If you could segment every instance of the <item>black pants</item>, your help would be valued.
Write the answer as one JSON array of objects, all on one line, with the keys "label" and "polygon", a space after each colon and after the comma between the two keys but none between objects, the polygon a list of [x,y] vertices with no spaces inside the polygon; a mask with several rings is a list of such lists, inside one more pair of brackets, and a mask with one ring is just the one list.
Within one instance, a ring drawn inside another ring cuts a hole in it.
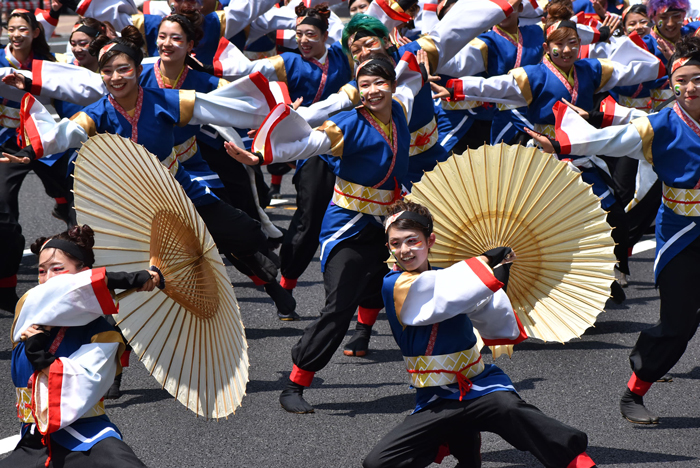
[{"label": "black pants", "polygon": [[[140,461],[128,445],[121,440],[111,437],[102,440],[93,446],[90,450],[71,452],[57,443],[51,442],[51,462],[49,467],[59,468],[68,467],[114,468],[133,467],[146,467],[144,463]],[[7,457],[0,461],[0,468],[16,468],[20,467],[43,468],[49,453],[46,446],[42,444],[40,434],[36,430],[34,435],[27,432],[13,452]]]},{"label": "black pants", "polygon": [[[206,144],[198,142],[198,145],[203,158],[213,171],[217,173],[225,188],[226,196],[222,198],[231,205],[241,210],[254,220],[260,220],[248,173],[243,165],[228,155],[223,146],[217,149]],[[258,194],[260,200],[265,202],[265,206],[269,203],[268,188],[262,181],[264,188],[262,197]],[[259,183],[258,177],[256,177],[256,189]],[[260,179],[262,179],[262,174],[260,173]]]},{"label": "black pants", "polygon": [[607,164],[611,174],[612,180],[611,186],[614,190],[616,197],[624,208],[634,197],[636,182],[636,177],[639,161],[635,159],[627,157],[602,157]]},{"label": "black pants", "polygon": [[[19,194],[22,183],[29,172],[34,171],[43,183],[47,195],[52,198],[65,198],[72,201],[72,197],[68,180],[65,176],[66,164],[58,160],[53,166],[49,166],[39,161],[33,161],[28,164],[0,164],[0,246],[0,279],[12,276],[17,273],[22,257],[25,241],[19,221]],[[13,138],[0,147],[2,151],[13,154],[19,150]]]},{"label": "black pants", "polygon": [[313,157],[304,163],[294,176],[293,180],[297,193],[297,209],[291,220],[280,250],[281,270],[282,276],[288,279],[296,280],[302,275],[314,257],[319,244],[319,236],[325,212],[332,197],[335,180],[335,175],[329,168],[327,163],[318,157]]},{"label": "black pants", "polygon": [[325,367],[343,340],[358,306],[370,308],[383,308],[381,292],[383,277],[389,272],[385,262],[388,256],[383,229],[376,226],[368,225],[356,236],[337,245],[331,252],[325,266],[324,279],[326,302],[319,317],[305,329],[304,334],[292,350],[293,363],[301,369],[315,373]]},{"label": "black pants", "polygon": [[230,253],[237,257],[251,255],[257,252],[267,253],[266,237],[262,230],[259,222],[253,219],[241,210],[219,200],[215,202],[197,207],[197,211],[202,218],[220,251]]},{"label": "black pants", "polygon": [[420,412],[410,415],[400,424],[383,437],[362,463],[365,468],[389,467],[393,468],[424,467],[432,464],[440,445],[449,444],[451,453],[460,461],[460,466],[477,467],[481,464],[474,464],[472,450],[479,450],[471,443],[464,447],[464,441],[474,441],[474,434],[482,431],[495,433],[519,450],[528,451],[547,467],[556,468],[565,468],[587,448],[587,434],[547,416],[534,406],[523,401],[515,392],[499,391],[471,400],[442,400]]},{"label": "black pants", "polygon": [[661,203],[662,195],[662,182],[658,179],[652,186],[644,197],[631,209],[626,213],[627,223],[629,230],[629,240],[628,245],[633,246],[638,242],[652,224],[657,214]]},{"label": "black pants", "polygon": [[655,382],[672,368],[678,361],[686,350],[687,344],[694,335],[700,323],[700,290],[697,279],[697,269],[700,262],[700,238],[697,239],[667,263],[658,277],[658,284],[660,296],[660,320],[652,327],[642,331],[630,355],[631,367],[638,378],[646,382]]},{"label": "black pants", "polygon": [[630,275],[628,257],[628,244],[629,238],[626,215],[624,209],[617,200],[612,206],[608,208],[608,212],[606,220],[613,229],[611,235],[616,244],[614,248],[614,253],[618,262],[618,269],[623,273]]}]

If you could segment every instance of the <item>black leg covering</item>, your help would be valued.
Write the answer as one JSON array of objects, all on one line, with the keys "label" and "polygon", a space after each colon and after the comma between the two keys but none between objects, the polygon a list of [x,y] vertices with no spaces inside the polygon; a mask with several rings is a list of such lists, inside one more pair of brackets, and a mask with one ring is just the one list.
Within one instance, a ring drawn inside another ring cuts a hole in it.
[{"label": "black leg covering", "polygon": [[652,327],[642,331],[630,355],[630,361],[632,369],[638,378],[646,382],[655,382],[667,373],[672,368],[685,352],[688,342],[694,335],[700,323],[700,290],[697,283],[697,266],[700,262],[700,238],[697,238],[687,247],[667,263],[658,277],[658,284],[660,296],[660,317],[658,322]]},{"label": "black leg covering", "polygon": [[379,308],[383,307],[381,292],[383,278],[388,271],[385,261],[388,257],[383,230],[379,227],[369,225],[356,236],[337,245],[330,254],[325,266],[324,281],[326,296],[326,303],[318,319],[305,329],[304,334],[292,350],[292,360],[297,367],[307,371],[316,372],[322,369],[329,361],[342,342],[357,308],[361,303],[366,306]]},{"label": "black leg covering", "polygon": [[629,236],[624,209],[622,207],[619,202],[615,202],[608,210],[606,220],[612,228],[612,237],[616,244],[614,251],[618,264],[618,269],[625,274],[629,275],[628,256],[628,240]]},{"label": "black leg covering", "polygon": [[[514,392],[499,391],[471,400],[443,400],[418,413],[410,415],[383,438],[363,461],[364,468],[390,467],[395,468],[428,466],[434,459],[440,444],[449,443],[451,448],[457,448],[454,442],[459,439],[473,441],[474,433],[486,431],[496,433],[517,449],[530,452],[547,468],[565,468],[587,448],[587,437],[585,433],[547,416],[534,406],[525,402]],[[461,464],[469,459],[469,454],[464,451],[456,451]],[[475,444],[471,443],[472,450],[476,450]]]}]

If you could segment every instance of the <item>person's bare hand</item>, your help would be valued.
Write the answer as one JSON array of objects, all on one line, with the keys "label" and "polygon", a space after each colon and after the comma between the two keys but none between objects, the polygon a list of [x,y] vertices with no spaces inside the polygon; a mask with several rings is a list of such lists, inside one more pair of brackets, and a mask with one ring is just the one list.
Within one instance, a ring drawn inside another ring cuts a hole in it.
[{"label": "person's bare hand", "polygon": [[437,84],[438,83],[430,83],[431,89],[433,93],[432,95],[433,99],[445,99],[451,97],[451,95],[450,91],[446,88]]},{"label": "person's bare hand", "polygon": [[441,79],[440,76],[431,75],[431,69],[429,60],[428,55],[426,51],[421,49],[416,52],[416,58],[419,65],[423,64],[428,75],[427,81],[431,83],[435,83]]},{"label": "person's bare hand", "polygon": [[228,142],[224,142],[224,146],[228,154],[235,159],[243,164],[251,166],[257,165],[260,163],[260,159],[254,154],[241,148],[237,147],[234,143]]},{"label": "person's bare hand", "polygon": [[607,26],[610,30],[611,35],[615,30],[617,30],[620,24],[621,20],[620,16],[610,14],[610,15],[605,16],[605,18],[604,18],[601,26]]},{"label": "person's bare hand", "polygon": [[508,0],[509,5],[510,4],[514,11],[518,11],[519,5],[522,3],[521,0]]},{"label": "person's bare hand", "polygon": [[29,164],[30,162],[30,158],[26,157],[17,157],[7,153],[3,152],[1,157],[0,158],[0,163],[10,163]]},{"label": "person's bare hand", "polygon": [[664,41],[657,41],[657,46],[659,50],[660,50],[667,60],[670,59],[674,52],[671,48],[671,46]]},{"label": "person's bare hand", "polygon": [[589,118],[589,113],[581,108],[574,105],[570,102],[563,98],[560,100],[573,110],[580,116],[586,120],[590,119]]},{"label": "person's bare hand", "polygon": [[292,109],[296,110],[299,108],[303,101],[303,97],[298,97],[291,105]]},{"label": "person's bare hand", "polygon": [[143,286],[137,289],[137,291],[142,292],[149,292],[154,290],[160,282],[160,275],[155,271],[149,271],[151,277]]},{"label": "person's bare hand", "polygon": [[60,1],[56,0],[51,0],[51,8],[53,11],[57,11],[61,9],[63,5]]},{"label": "person's bare hand", "polygon": [[20,90],[26,91],[25,80],[25,76],[19,73],[14,72],[9,74],[2,78],[3,84],[14,87]]},{"label": "person's bare hand", "polygon": [[536,141],[538,145],[544,152],[549,153],[554,153],[554,147],[548,137],[539,133],[533,131],[526,127],[525,131],[532,139]]},{"label": "person's bare hand", "polygon": [[601,20],[605,19],[607,12],[605,8],[600,2],[599,0],[590,0],[592,1],[592,5],[595,12],[599,17]]}]

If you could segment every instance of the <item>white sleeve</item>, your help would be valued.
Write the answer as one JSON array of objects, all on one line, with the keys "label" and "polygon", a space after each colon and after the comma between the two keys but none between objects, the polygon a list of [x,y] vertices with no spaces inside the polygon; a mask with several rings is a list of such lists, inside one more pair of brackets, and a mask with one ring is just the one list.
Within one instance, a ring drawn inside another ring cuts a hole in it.
[{"label": "white sleeve", "polygon": [[466,46],[460,50],[457,54],[439,67],[436,73],[455,77],[466,76],[472,76],[486,71],[486,67],[481,50],[478,46],[477,41],[484,43],[477,38],[472,41]]},{"label": "white sleeve", "polygon": [[246,43],[249,44],[269,33],[279,30],[295,29],[297,16],[293,8],[288,5],[278,8],[272,8],[260,17],[251,22],[249,32]]},{"label": "white sleeve", "polygon": [[[19,103],[23,97],[27,92],[13,86],[9,86],[1,81],[4,77],[12,74],[13,73],[19,73],[31,79],[32,75],[32,72],[25,70],[18,70],[11,67],[2,67],[0,70],[0,97],[8,99]],[[42,100],[45,104],[49,104],[51,100]]]},{"label": "white sleeve", "polygon": [[181,125],[218,125],[224,127],[231,127],[243,129],[259,127],[271,109],[277,102],[277,98],[270,89],[269,83],[261,74],[257,73],[248,77],[243,78],[208,93],[195,93],[194,105],[192,117],[189,121],[181,122]]},{"label": "white sleeve", "polygon": [[61,326],[80,326],[88,324],[100,316],[107,314],[116,314],[117,310],[105,280],[105,268],[97,268],[71,275],[67,274],[55,276],[48,281],[29,290],[24,297],[19,313],[13,326],[12,341],[16,343],[20,341],[21,333],[32,325]]},{"label": "white sleeve", "polygon": [[341,88],[339,92],[329,96],[326,100],[319,101],[307,107],[302,106],[297,109],[297,113],[305,119],[312,127],[320,125],[334,115],[339,112],[351,109],[359,104],[359,92],[355,87],[350,84],[346,84]]},{"label": "white sleeve", "polygon": [[48,376],[43,372],[36,372],[32,388],[33,396],[33,411],[38,429],[42,434],[53,433],[68,426],[76,421],[101,400],[114,381],[117,369],[117,357],[120,343],[112,342],[108,343],[92,343],[83,345],[74,353],[68,357],[62,357],[53,362],[48,370]]},{"label": "white sleeve", "polygon": [[50,14],[50,9],[43,10],[37,9],[35,12],[35,16],[38,23],[41,24],[44,30],[44,35],[47,42],[49,42],[53,34],[58,23],[58,18],[52,18]]},{"label": "white sleeve", "polygon": [[448,86],[454,88],[454,101],[460,101],[465,100],[482,101],[512,105],[520,107],[529,105],[513,75],[509,74],[487,78],[470,76],[448,81]]},{"label": "white sleeve", "polygon": [[[596,92],[606,92],[617,86],[626,86],[640,84],[649,81],[656,80],[662,76],[663,65],[656,57],[645,51],[641,51],[649,55],[649,60],[634,60],[624,64],[619,62],[602,59],[600,61],[603,68],[603,74],[600,86]],[[612,72],[606,75],[606,71]],[[606,81],[607,75],[609,77]]]},{"label": "white sleeve", "polygon": [[259,72],[270,81],[277,81],[278,79],[275,67],[270,60],[264,59],[252,61],[241,51],[233,44],[225,38],[221,38],[220,43],[219,50],[214,58],[215,75],[230,81],[234,81],[240,78]]},{"label": "white sleeve", "polygon": [[230,38],[242,31],[253,21],[275,6],[278,0],[258,0],[254,1],[246,0],[232,0],[228,7],[224,8],[225,18],[225,33],[223,37]]},{"label": "white sleeve", "polygon": [[[630,124],[612,126],[601,129],[596,129],[569,107],[558,103],[555,107],[555,115],[557,115],[556,132],[557,140],[561,146],[561,154],[590,155],[598,154],[616,157],[628,156],[640,160],[646,159],[642,133],[651,132],[650,124],[646,116],[632,121]],[[564,109],[560,116],[560,109]]]},{"label": "white sleeve", "polygon": [[478,305],[476,309],[468,314],[473,326],[477,329],[483,340],[490,345],[489,340],[514,340],[521,336],[521,331],[525,334],[524,330],[521,330],[511,303],[505,291],[500,289],[488,300]]},{"label": "white sleeve", "polygon": [[400,313],[400,320],[402,324],[409,326],[422,326],[442,322],[460,314],[468,314],[476,312],[479,306],[491,300],[495,292],[502,288],[502,283],[495,278],[489,268],[476,258],[472,258],[441,270],[432,270],[422,273],[411,285]]},{"label": "white sleeve", "polygon": [[114,26],[117,31],[120,31],[127,26],[132,24],[131,16],[136,15],[140,13],[133,0],[81,0],[76,9],[76,13],[81,16],[94,18],[103,22],[108,21]]},{"label": "white sleeve", "polygon": [[264,164],[294,161],[324,154],[330,154],[334,153],[335,148],[327,132],[327,128],[331,128],[333,134],[338,135],[339,147],[342,151],[342,134],[332,122],[327,122],[315,130],[295,111],[286,105],[278,104],[269,114],[262,125],[258,130],[253,141],[252,151],[262,155],[264,159]]},{"label": "white sleeve", "polygon": [[107,94],[107,90],[100,75],[82,67],[54,62],[34,60],[32,68],[32,93],[40,97],[60,100],[83,106],[87,106],[99,100]]}]

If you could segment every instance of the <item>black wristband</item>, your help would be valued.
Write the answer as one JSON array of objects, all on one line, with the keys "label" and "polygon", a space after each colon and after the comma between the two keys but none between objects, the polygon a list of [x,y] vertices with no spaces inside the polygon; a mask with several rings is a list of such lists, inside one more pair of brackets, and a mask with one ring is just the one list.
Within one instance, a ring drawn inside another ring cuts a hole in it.
[{"label": "black wristband", "polygon": [[420,62],[419,67],[423,81],[424,83],[428,83],[428,72],[424,64]]},{"label": "black wristband", "polygon": [[595,127],[599,129],[602,128],[604,116],[605,114],[604,113],[597,110],[591,110],[593,111],[589,111],[589,118],[587,119],[588,123]]},{"label": "black wristband", "polygon": [[205,65],[199,62],[189,55],[186,58],[186,64],[191,68],[196,71],[207,73],[211,75],[215,75],[215,70],[213,65]]},{"label": "black wristband", "polygon": [[24,76],[24,88],[25,92],[30,92],[31,94],[31,88],[32,90],[33,83],[32,79],[26,76]]},{"label": "black wristband", "polygon": [[47,351],[46,348],[50,342],[50,335],[46,332],[42,332],[28,338],[25,342],[25,355],[36,371],[39,371],[48,367],[56,360],[55,356]]},{"label": "black wristband", "polygon": [[552,145],[554,150],[554,153],[559,154],[561,154],[561,146],[559,142],[557,140],[547,136],[547,137]]},{"label": "black wristband", "polygon": [[509,247],[505,247],[501,246],[487,251],[481,255],[488,257],[489,267],[493,268],[501,263],[513,250]]},{"label": "black wristband", "polygon": [[134,272],[107,272],[106,276],[108,280],[108,287],[111,289],[126,289],[124,290],[139,288],[146,284],[151,279],[151,275],[147,269]]},{"label": "black wristband", "polygon": [[22,149],[13,155],[14,156],[18,158],[28,157],[30,160],[34,160],[38,158],[37,157],[36,153],[32,147],[31,145]]},{"label": "black wristband", "polygon": [[605,42],[609,39],[611,35],[611,31],[609,27],[607,26],[603,26],[598,29],[600,34],[600,37],[598,42]]},{"label": "black wristband", "polygon": [[51,8],[49,8],[49,13],[50,17],[54,19],[58,19],[60,18],[61,10],[62,8],[58,10],[54,10]]}]

